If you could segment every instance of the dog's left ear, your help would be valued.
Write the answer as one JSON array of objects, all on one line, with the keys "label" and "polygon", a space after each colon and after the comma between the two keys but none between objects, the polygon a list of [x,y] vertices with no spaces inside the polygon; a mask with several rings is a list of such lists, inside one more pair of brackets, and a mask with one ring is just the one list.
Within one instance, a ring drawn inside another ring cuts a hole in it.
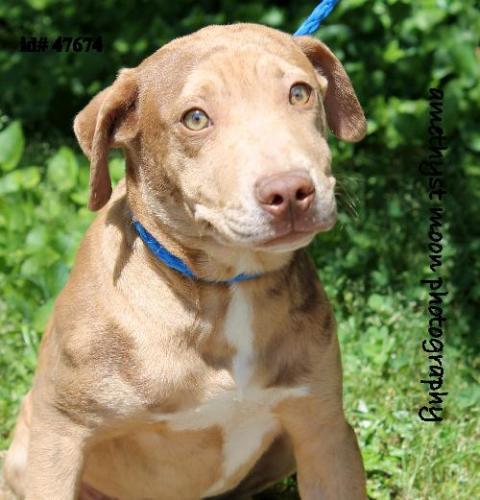
[{"label": "dog's left ear", "polygon": [[328,125],[332,131],[338,138],[346,141],[355,142],[363,139],[366,133],[366,122],[364,114],[348,76],[341,63],[325,44],[314,38],[306,36],[293,37],[293,39],[300,47],[320,75],[326,78],[328,83],[324,102]]},{"label": "dog's left ear", "polygon": [[96,211],[103,207],[108,201],[112,193],[111,182],[108,167],[108,154],[110,148],[126,146],[138,134],[138,119],[136,107],[138,88],[135,69],[122,69],[113,84],[95,96],[90,102],[76,117],[74,121],[74,131],[81,148],[90,161],[90,191],[88,205],[90,209]]}]

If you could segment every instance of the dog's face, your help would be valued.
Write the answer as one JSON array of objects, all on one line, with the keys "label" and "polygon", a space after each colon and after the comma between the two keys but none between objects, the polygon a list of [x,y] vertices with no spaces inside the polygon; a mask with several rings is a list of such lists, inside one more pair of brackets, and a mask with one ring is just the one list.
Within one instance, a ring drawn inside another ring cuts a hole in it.
[{"label": "dog's face", "polygon": [[272,251],[289,251],[308,244],[317,232],[331,228],[337,218],[334,191],[335,182],[330,169],[331,158],[326,138],[329,125],[338,137],[352,141],[361,139],[365,132],[365,119],[349,80],[338,60],[321,42],[305,37],[295,38],[271,29],[255,25],[212,26],[166,45],[136,68],[122,71],[114,84],[96,97],[78,116],[75,122],[75,130],[83,149],[92,161],[90,207],[98,210],[108,199],[111,191],[106,164],[109,146],[121,146],[126,150],[129,161],[127,180],[152,215],[180,235],[212,241],[222,245]]}]

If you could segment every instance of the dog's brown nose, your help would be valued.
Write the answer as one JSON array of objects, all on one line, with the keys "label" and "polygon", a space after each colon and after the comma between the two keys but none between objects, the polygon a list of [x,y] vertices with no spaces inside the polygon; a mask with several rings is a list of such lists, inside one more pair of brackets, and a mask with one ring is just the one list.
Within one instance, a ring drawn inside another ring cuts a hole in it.
[{"label": "dog's brown nose", "polygon": [[256,196],[262,208],[277,218],[287,217],[290,212],[294,215],[306,212],[313,202],[315,195],[315,187],[311,178],[305,171],[291,171],[280,174],[276,174],[259,179],[256,184]]}]

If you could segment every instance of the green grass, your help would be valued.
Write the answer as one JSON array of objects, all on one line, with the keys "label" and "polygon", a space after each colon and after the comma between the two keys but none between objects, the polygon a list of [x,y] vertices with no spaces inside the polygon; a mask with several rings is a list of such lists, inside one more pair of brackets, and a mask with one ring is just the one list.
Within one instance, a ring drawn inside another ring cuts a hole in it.
[{"label": "green grass", "polygon": [[470,499],[480,497],[479,424],[478,387],[473,386],[469,373],[472,368],[472,353],[449,346],[445,352],[446,368],[445,389],[449,392],[445,404],[444,421],[437,423],[421,422],[416,413],[426,399],[426,392],[419,382],[427,368],[426,356],[422,353],[419,340],[424,338],[426,316],[420,307],[405,303],[401,293],[392,293],[385,307],[369,307],[367,303],[359,307],[360,313],[342,320],[340,327],[345,373],[346,408],[351,421],[359,435],[369,479],[369,493],[373,498],[384,499],[394,498],[417,499]]}]

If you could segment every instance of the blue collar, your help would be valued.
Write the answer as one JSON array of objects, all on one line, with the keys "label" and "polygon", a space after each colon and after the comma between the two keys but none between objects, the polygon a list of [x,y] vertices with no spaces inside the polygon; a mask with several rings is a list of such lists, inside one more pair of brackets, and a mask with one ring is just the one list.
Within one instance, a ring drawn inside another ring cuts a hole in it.
[{"label": "blue collar", "polygon": [[133,224],[136,231],[139,236],[154,256],[170,268],[175,270],[186,277],[197,280],[215,284],[230,284],[254,279],[260,276],[259,274],[248,274],[242,273],[232,278],[225,280],[208,280],[200,278],[189,268],[187,264],[168,250],[147,231],[140,222],[133,220]]}]

